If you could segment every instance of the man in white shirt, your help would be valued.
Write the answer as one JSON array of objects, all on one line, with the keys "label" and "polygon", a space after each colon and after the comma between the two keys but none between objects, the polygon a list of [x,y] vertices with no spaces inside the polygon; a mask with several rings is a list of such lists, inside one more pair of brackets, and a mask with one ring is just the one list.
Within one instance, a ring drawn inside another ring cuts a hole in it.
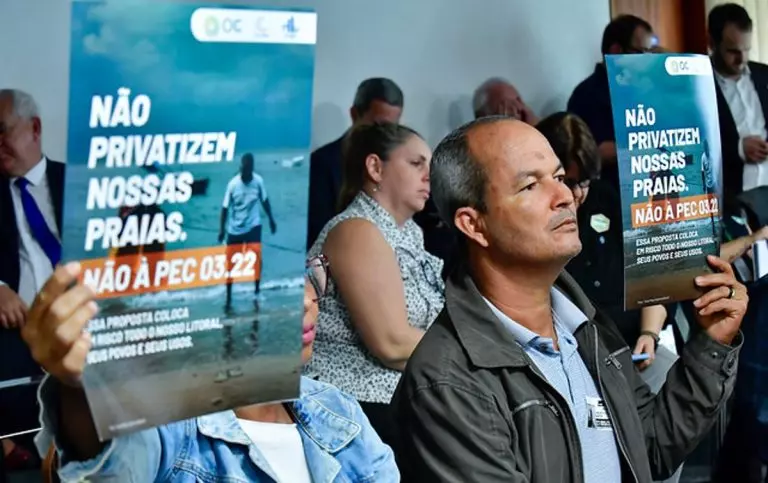
[{"label": "man in white shirt", "polygon": [[[42,374],[20,337],[19,328],[25,324],[27,309],[59,260],[61,251],[60,238],[64,164],[47,159],[43,154],[41,145],[42,127],[37,105],[30,95],[20,90],[4,89],[0,91],[0,382],[38,376]],[[0,435],[37,427],[36,389],[33,385],[11,389],[0,389]],[[7,441],[4,446],[8,453]]]},{"label": "man in white shirt", "polygon": [[735,196],[744,191],[768,184],[768,132],[765,125],[768,114],[768,65],[747,61],[751,45],[752,21],[744,8],[732,3],[717,6],[710,11],[708,23],[712,60],[715,72],[722,144],[724,193],[727,209]]},{"label": "man in white shirt", "polygon": [[[226,233],[228,262],[232,264],[232,254],[248,244],[260,244],[262,232],[261,210],[262,206],[269,220],[271,233],[275,233],[277,227],[272,212],[264,184],[263,178],[254,172],[254,158],[251,153],[247,153],[242,156],[240,173],[229,182],[223,199],[220,223],[219,242],[224,241]],[[231,308],[231,280],[227,280],[226,309]],[[255,295],[258,296],[260,284],[260,273],[255,273]],[[258,300],[254,299],[254,305],[258,311]],[[256,266],[262,268],[263,259]],[[261,259],[261,250],[255,255]],[[229,266],[228,271],[233,268]]]}]

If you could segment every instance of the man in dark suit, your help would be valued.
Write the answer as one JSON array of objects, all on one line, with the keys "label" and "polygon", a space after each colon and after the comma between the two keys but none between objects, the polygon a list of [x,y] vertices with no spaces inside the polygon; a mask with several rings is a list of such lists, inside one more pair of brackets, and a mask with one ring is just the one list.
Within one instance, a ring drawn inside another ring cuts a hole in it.
[{"label": "man in dark suit", "polygon": [[[577,85],[568,101],[567,111],[578,115],[588,126],[598,146],[602,167],[601,178],[617,190],[619,189],[619,181],[615,137],[608,76],[605,63],[601,62],[596,65],[593,73]],[[601,50],[603,56],[610,54],[629,54],[650,52],[657,49],[652,27],[647,21],[632,15],[620,15],[612,20],[603,31]]]},{"label": "man in dark suit", "polygon": [[[342,154],[343,142],[346,136],[346,132],[340,138],[317,149],[311,154],[310,171],[309,215],[307,238],[307,250],[313,244],[327,222],[337,214],[337,203],[342,181]],[[362,82],[358,87],[350,114],[353,124],[371,122],[399,122],[404,104],[403,92],[392,80],[385,78],[371,78]]]},{"label": "man in dark suit", "polygon": [[[59,260],[61,253],[60,239],[64,177],[64,164],[47,159],[43,154],[41,146],[42,127],[37,106],[33,98],[22,90],[0,90],[0,382],[23,378],[34,378],[43,374],[20,337],[19,328],[25,324],[27,309]],[[36,386],[31,385],[0,389],[0,435],[37,428]],[[3,443],[6,467],[22,464],[32,456],[7,440]]]},{"label": "man in dark suit", "polygon": [[712,61],[715,72],[722,150],[724,198],[727,210],[732,211],[736,196],[743,191],[768,184],[768,146],[766,124],[768,117],[768,65],[747,61],[751,45],[752,21],[744,7],[732,3],[717,6],[710,11],[708,23]]}]

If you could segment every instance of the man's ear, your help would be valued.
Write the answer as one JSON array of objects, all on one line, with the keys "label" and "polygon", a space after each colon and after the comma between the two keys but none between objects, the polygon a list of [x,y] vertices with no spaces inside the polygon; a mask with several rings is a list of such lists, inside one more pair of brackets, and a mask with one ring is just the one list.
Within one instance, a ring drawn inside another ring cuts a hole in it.
[{"label": "man's ear", "polygon": [[712,52],[713,53],[717,51],[717,45],[714,39],[711,35],[708,35],[708,45],[710,52]]},{"label": "man's ear", "polygon": [[463,233],[469,240],[473,241],[482,247],[487,248],[489,244],[486,232],[486,226],[483,218],[480,212],[473,208],[467,207],[463,207],[456,210],[454,217],[454,223],[457,229]]},{"label": "man's ear", "polygon": [[31,119],[32,123],[32,127],[34,136],[36,141],[39,141],[41,137],[42,133],[42,125],[41,120],[39,117],[35,117]]}]

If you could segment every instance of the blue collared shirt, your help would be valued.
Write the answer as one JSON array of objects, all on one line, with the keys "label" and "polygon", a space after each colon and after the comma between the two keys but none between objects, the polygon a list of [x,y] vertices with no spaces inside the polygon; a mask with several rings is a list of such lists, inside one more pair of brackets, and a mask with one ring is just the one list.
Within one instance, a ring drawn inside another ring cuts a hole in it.
[{"label": "blue collared shirt", "polygon": [[559,392],[566,401],[575,421],[581,444],[586,483],[621,482],[621,466],[614,432],[611,427],[599,429],[590,423],[590,401],[601,400],[600,393],[584,362],[578,352],[578,343],[573,334],[587,319],[586,315],[558,290],[554,288],[551,291],[552,310],[556,334],[559,342],[559,351],[554,349],[553,339],[542,337],[519,324],[507,316],[486,299],[487,303],[495,315],[512,334],[525,352],[551,385]]},{"label": "blue collared shirt", "polygon": [[[99,455],[87,462],[67,461],[67,455],[59,452],[60,461],[66,464],[58,471],[62,481],[97,481],[146,483],[166,481],[194,483],[199,481],[274,482],[276,478],[266,459],[243,431],[233,411],[225,411],[137,432],[111,440]],[[308,469],[314,483],[361,481],[372,482],[398,482],[400,478],[391,449],[380,440],[355,400],[332,386],[302,377],[300,398],[292,403],[291,410],[301,437]],[[38,450],[44,455],[55,436],[55,406],[48,404],[53,396],[51,381],[44,381],[40,393],[43,429],[36,439]]]}]

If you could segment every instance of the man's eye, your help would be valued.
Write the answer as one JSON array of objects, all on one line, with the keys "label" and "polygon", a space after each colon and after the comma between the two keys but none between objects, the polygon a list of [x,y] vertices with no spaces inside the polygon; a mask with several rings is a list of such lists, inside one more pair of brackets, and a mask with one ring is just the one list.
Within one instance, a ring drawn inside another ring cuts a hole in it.
[{"label": "man's eye", "polygon": [[558,182],[563,183],[565,180],[565,175],[555,175],[555,178]]}]

